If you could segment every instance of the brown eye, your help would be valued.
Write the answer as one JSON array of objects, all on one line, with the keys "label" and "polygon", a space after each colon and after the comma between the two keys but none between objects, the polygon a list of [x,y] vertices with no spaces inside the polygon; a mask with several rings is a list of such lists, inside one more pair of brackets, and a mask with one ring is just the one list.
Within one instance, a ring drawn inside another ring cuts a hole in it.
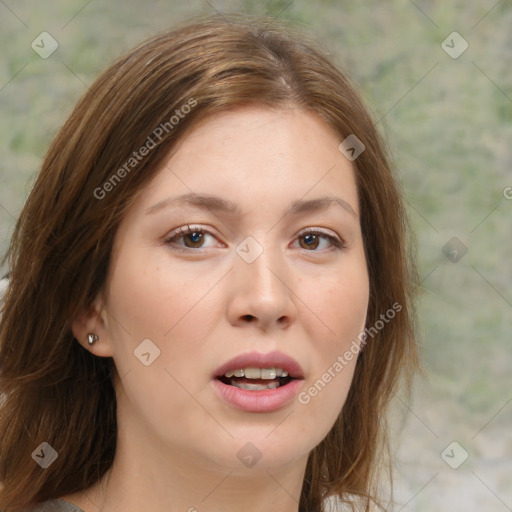
[{"label": "brown eye", "polygon": [[298,240],[302,240],[306,243],[300,245],[305,249],[316,249],[319,245],[319,239],[318,235],[311,233],[307,233],[309,234],[302,235]]},{"label": "brown eye", "polygon": [[[345,242],[340,240],[334,236],[320,231],[314,231],[311,230],[300,233],[298,236],[300,247],[308,251],[313,252],[322,252],[323,249],[328,249],[329,246],[341,249],[345,247]],[[321,247],[319,246],[322,244],[322,240],[326,240],[328,244]]]},{"label": "brown eye", "polygon": [[199,249],[203,248],[205,241],[205,237],[210,236],[208,237],[215,238],[210,233],[199,227],[184,226],[174,231],[164,242],[173,248],[178,250]]},{"label": "brown eye", "polygon": [[[197,248],[201,246],[204,241],[204,233],[197,231],[193,231],[193,232],[183,235],[182,236],[186,247],[195,248]],[[190,245],[185,242],[190,239]]]}]

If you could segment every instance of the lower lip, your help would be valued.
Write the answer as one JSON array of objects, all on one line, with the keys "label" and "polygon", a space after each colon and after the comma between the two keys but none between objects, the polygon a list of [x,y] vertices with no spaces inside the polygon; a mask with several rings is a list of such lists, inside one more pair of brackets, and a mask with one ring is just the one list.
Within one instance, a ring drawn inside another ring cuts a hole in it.
[{"label": "lower lip", "polygon": [[212,382],[215,390],[220,396],[225,401],[236,408],[248,412],[272,412],[277,410],[292,402],[297,395],[302,384],[302,380],[292,380],[287,384],[274,389],[256,390],[257,391],[246,390],[230,385],[226,384],[215,378]]}]

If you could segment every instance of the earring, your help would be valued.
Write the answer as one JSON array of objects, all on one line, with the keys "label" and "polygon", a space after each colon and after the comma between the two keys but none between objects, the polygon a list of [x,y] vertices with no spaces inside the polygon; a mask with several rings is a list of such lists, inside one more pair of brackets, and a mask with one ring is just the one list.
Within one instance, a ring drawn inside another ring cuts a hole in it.
[{"label": "earring", "polygon": [[98,340],[98,336],[92,333],[88,334],[88,343],[91,345],[97,341]]}]

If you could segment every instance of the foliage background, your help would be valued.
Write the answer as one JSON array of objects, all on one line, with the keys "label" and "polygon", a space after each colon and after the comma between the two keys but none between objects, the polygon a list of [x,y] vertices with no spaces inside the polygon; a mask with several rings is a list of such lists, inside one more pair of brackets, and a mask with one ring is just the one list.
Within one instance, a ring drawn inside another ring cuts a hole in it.
[{"label": "foliage background", "polygon": [[[455,510],[501,512],[512,509],[512,355],[511,344],[512,312],[511,223],[512,197],[512,103],[512,5],[510,0],[420,1],[295,0],[255,1],[143,1],[53,0],[38,2],[0,0],[0,252],[4,252],[14,225],[48,145],[76,101],[103,68],[124,51],[158,31],[200,13],[244,10],[294,20],[332,52],[336,62],[357,82],[389,145],[406,197],[418,244],[422,294],[419,306],[423,356],[427,376],[419,381],[402,432],[397,431],[396,454],[397,481],[394,510],[413,512]],[[57,40],[60,48],[49,58],[43,61],[29,45],[44,30]],[[458,469],[450,468],[439,454],[454,440],[470,455]],[[458,59],[453,59],[440,47],[443,40],[456,30],[470,45]],[[455,235],[469,250],[457,263],[450,261],[441,249]],[[407,406],[397,402],[397,411]]]}]

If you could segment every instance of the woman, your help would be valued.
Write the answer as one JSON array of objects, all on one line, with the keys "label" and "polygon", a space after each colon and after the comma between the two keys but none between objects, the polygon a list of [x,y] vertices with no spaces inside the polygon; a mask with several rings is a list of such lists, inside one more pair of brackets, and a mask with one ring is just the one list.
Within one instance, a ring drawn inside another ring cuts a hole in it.
[{"label": "woman", "polygon": [[205,19],[162,34],[132,50],[103,73],[82,98],[52,144],[15,229],[8,256],[10,282],[4,301],[1,335],[0,508],[4,512],[24,510],[116,511],[250,511],[319,512],[333,502],[368,511],[377,504],[378,471],[386,445],[385,410],[401,376],[408,379],[417,366],[410,284],[415,275],[407,251],[403,204],[373,123],[349,81],[303,36],[273,20],[231,17]]}]

